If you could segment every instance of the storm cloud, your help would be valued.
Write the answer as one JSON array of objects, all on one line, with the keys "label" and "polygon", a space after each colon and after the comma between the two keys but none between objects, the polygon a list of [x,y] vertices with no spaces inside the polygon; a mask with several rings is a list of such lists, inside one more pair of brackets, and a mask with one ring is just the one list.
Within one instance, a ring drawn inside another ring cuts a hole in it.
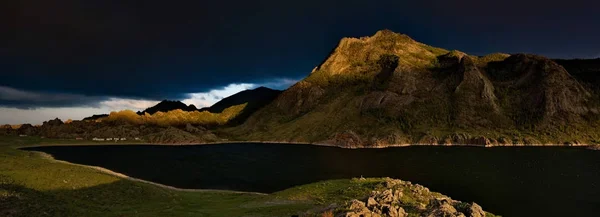
[{"label": "storm cloud", "polygon": [[35,92],[20,90],[13,88],[4,86],[0,86],[0,105],[7,107],[11,107],[23,109],[30,109],[40,107],[71,107],[82,106],[97,107],[100,105],[100,101],[107,99],[104,97],[90,97],[78,94],[52,93]]},{"label": "storm cloud", "polygon": [[314,67],[321,62],[342,37],[355,37],[371,35],[382,28],[406,34],[417,40],[434,46],[458,50],[477,55],[495,52],[516,53],[523,52],[540,54],[560,58],[568,58],[597,56],[600,45],[600,29],[596,28],[600,15],[596,10],[600,6],[597,1],[574,0],[567,3],[555,1],[479,1],[469,0],[457,2],[437,0],[421,2],[415,1],[318,1],[314,0],[294,1],[187,1],[127,0],[115,1],[93,0],[15,0],[0,2],[0,106],[17,108],[102,106],[102,102],[124,99],[133,106],[166,99],[190,101],[196,95],[194,103],[201,103],[202,96],[194,93],[207,93],[227,87],[232,84],[248,84],[283,89],[309,74]]}]

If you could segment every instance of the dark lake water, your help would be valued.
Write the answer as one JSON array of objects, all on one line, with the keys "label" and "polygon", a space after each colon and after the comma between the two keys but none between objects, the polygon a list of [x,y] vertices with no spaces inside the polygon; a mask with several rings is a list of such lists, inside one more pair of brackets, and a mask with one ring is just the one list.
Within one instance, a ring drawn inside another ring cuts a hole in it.
[{"label": "dark lake water", "polygon": [[51,154],[57,159],[76,163],[103,167],[133,177],[182,188],[222,189],[270,193],[291,187],[323,180],[358,177],[393,177],[417,183],[461,201],[475,201],[488,211],[505,216],[600,216],[600,152],[577,148],[561,147],[506,147],[490,148],[468,147],[439,147],[427,146],[379,149],[361,149],[355,150],[305,145],[275,144],[221,144],[196,146],[154,146],[150,145],[122,146],[72,146],[27,148],[26,150],[42,151]]}]

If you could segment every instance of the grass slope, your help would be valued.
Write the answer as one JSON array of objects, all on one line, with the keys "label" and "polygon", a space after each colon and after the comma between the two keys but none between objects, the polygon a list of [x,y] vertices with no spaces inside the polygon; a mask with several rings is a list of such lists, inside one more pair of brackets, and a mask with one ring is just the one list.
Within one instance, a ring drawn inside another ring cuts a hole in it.
[{"label": "grass slope", "polygon": [[53,160],[44,154],[17,150],[16,148],[27,145],[42,144],[73,143],[77,141],[40,139],[32,137],[1,137],[0,142],[0,216],[113,216],[117,217],[128,216],[291,216],[321,205],[317,200],[299,199],[293,194],[286,194],[261,195],[246,193],[212,192],[191,192],[170,190],[149,184],[136,182],[114,176],[91,168],[64,163]]}]

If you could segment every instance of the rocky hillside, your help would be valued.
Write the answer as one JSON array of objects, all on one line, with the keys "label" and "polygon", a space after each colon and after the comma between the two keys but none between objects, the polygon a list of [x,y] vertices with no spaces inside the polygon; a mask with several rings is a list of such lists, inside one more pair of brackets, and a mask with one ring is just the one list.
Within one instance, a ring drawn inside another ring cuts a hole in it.
[{"label": "rocky hillside", "polygon": [[[133,141],[154,143],[177,144],[202,143],[220,141],[218,137],[204,127],[197,125],[188,124],[176,127],[172,126],[162,126],[154,124],[134,124],[124,121],[115,122],[111,121],[95,122],[97,121],[73,121],[69,123],[65,123],[58,119],[47,121],[40,126],[33,126],[29,124],[23,124],[17,129],[8,128],[5,126],[0,127],[0,136],[14,136],[18,135],[46,137],[46,138],[73,139],[80,138],[84,141],[91,142],[93,138],[126,138],[127,140],[121,142],[125,143]],[[139,141],[134,139],[139,137]]]},{"label": "rocky hillside", "polygon": [[332,212],[335,216],[354,217],[368,216],[377,217],[405,217],[412,216],[435,217],[443,216],[446,217],[477,217],[496,216],[486,212],[477,203],[468,203],[457,201],[438,193],[429,191],[426,187],[401,180],[386,178],[385,185],[381,189],[373,191],[370,195],[364,198],[351,200],[344,205],[335,207]]},{"label": "rocky hillside", "polygon": [[405,35],[383,30],[370,37],[342,39],[335,50],[307,77],[279,95],[272,103],[255,113],[242,126],[229,130],[233,134],[248,140],[269,140],[325,143],[348,147],[381,146],[409,144],[445,145],[456,144],[485,145],[524,145],[600,143],[600,133],[596,130],[600,123],[598,93],[592,90],[582,77],[574,77],[562,66],[555,61],[541,56],[525,54],[510,55],[498,53],[485,56],[472,56],[459,51],[449,51],[420,43]]}]

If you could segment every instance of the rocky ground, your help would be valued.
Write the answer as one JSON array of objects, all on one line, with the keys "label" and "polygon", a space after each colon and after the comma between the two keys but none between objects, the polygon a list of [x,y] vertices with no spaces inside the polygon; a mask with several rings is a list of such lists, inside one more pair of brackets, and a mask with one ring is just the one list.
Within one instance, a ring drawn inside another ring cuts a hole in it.
[{"label": "rocky ground", "polygon": [[93,138],[126,138],[126,141],[139,141],[134,139],[136,138],[143,142],[167,144],[183,144],[212,142],[219,141],[219,138],[210,131],[203,127],[198,125],[187,124],[183,126],[162,126],[147,124],[133,124],[122,122],[105,122],[83,121],[76,121],[64,122],[59,119],[54,119],[43,123],[42,125],[36,126],[29,124],[24,124],[15,129],[9,125],[0,126],[0,136],[15,136],[19,135],[26,136],[33,136],[58,139],[79,139],[83,141],[92,141]]},{"label": "rocky ground", "polygon": [[496,216],[484,211],[481,206],[473,202],[469,203],[454,200],[449,197],[436,192],[432,192],[427,188],[417,184],[412,184],[411,182],[387,178],[384,185],[380,188],[371,192],[371,194],[363,198],[355,199],[349,201],[342,205],[338,206],[332,205],[330,210],[326,212],[338,217],[381,217],[385,216],[394,217],[420,216],[427,217],[437,217],[441,216],[448,217],[475,217]]}]

